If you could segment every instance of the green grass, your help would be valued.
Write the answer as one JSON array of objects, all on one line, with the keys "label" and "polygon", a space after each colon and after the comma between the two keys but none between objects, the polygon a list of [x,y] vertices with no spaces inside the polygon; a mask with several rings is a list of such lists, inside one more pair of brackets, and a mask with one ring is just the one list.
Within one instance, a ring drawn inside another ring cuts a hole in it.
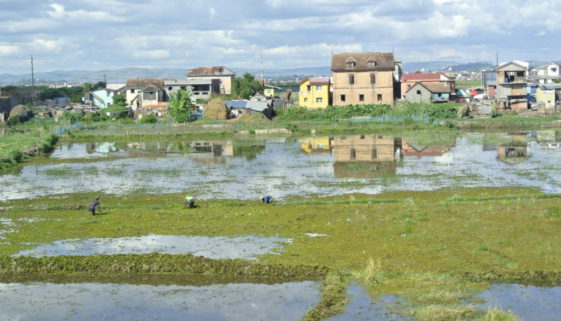
[{"label": "green grass", "polygon": [[[255,201],[231,200],[196,201],[199,207],[194,210],[183,209],[183,194],[157,195],[135,194],[124,197],[102,194],[103,215],[92,217],[84,209],[93,194],[68,194],[61,197],[0,202],[3,217],[11,219],[13,232],[5,234],[5,243],[0,244],[1,273],[57,273],[64,275],[79,273],[99,274],[122,273],[203,273],[220,274],[221,269],[233,276],[249,269],[251,275],[299,277],[324,275],[331,272],[324,282],[320,303],[307,314],[307,320],[316,320],[342,312],[348,299],[345,294],[346,284],[351,280],[365,286],[373,298],[389,293],[403,299],[390,309],[407,314],[421,320],[506,320],[501,313],[475,310],[475,294],[489,287],[488,282],[546,282],[550,284],[561,284],[561,272],[558,265],[561,219],[560,195],[542,194],[537,190],[525,188],[473,188],[418,192],[391,192],[378,195],[346,195],[309,199],[296,199],[268,206]],[[255,234],[293,238],[280,253],[263,255],[255,267],[243,261],[204,260],[194,262],[190,256],[156,255],[137,255],[47,258],[39,259],[8,257],[20,251],[32,248],[37,244],[72,238],[142,236],[150,233],[166,235],[196,235],[219,236]],[[306,233],[327,234],[316,238],[308,237]]]}]

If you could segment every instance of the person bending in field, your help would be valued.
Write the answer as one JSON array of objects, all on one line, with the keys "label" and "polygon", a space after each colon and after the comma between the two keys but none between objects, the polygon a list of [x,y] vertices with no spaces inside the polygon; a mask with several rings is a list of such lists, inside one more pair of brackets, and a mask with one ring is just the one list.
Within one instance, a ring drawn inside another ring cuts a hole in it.
[{"label": "person bending in field", "polygon": [[195,199],[191,196],[187,195],[185,198],[185,208],[191,208],[191,209],[195,207],[194,200]]},{"label": "person bending in field", "polygon": [[273,201],[273,197],[269,195],[264,195],[266,196],[260,196],[260,200],[264,203],[267,204],[271,204]]},{"label": "person bending in field", "polygon": [[92,215],[96,215],[95,210],[96,212],[96,207],[98,207],[100,214],[101,212],[101,206],[99,200],[99,196],[98,196],[93,200],[91,201],[89,205],[88,210]]}]

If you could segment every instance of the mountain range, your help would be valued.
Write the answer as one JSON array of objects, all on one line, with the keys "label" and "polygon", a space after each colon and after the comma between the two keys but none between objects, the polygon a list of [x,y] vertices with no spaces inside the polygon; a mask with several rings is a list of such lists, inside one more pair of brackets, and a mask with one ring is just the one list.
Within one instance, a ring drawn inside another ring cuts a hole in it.
[{"label": "mountain range", "polygon": [[[39,72],[35,74],[36,83],[41,84],[61,83],[65,82],[70,83],[99,82],[107,78],[108,83],[124,83],[127,79],[140,78],[157,78],[180,79],[184,78],[187,70],[183,68],[122,68],[124,69],[110,70],[88,71],[79,70]],[[487,69],[494,66],[493,64],[484,62],[461,63],[450,61],[433,61],[431,62],[410,62],[403,65],[404,72],[408,73],[418,71],[452,71],[456,72],[463,71],[478,71],[483,69]],[[301,79],[312,76],[331,76],[330,66],[322,66],[320,67],[294,68],[292,69],[267,69],[263,71],[263,75],[266,79],[281,80],[290,80]],[[32,82],[30,73],[24,74],[13,74],[5,73],[0,75],[0,85],[6,85],[10,84],[21,85],[28,85]],[[239,75],[248,72],[260,77],[260,70],[254,69],[232,68]],[[535,61],[530,61],[531,66],[537,66],[545,64],[547,62]]]}]

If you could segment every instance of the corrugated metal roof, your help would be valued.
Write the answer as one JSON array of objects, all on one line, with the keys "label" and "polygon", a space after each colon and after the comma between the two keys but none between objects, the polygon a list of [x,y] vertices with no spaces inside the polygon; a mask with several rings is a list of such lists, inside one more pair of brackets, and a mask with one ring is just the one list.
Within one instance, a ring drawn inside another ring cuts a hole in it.
[{"label": "corrugated metal roof", "polygon": [[233,109],[242,109],[246,108],[246,105],[248,101],[232,100],[224,102],[229,109],[235,108]]}]

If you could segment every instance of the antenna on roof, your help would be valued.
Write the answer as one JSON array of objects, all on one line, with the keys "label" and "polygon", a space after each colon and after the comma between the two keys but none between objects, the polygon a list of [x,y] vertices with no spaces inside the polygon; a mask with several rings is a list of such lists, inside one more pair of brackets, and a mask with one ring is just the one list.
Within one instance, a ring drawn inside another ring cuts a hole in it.
[{"label": "antenna on roof", "polygon": [[496,55],[496,66],[500,65],[499,64],[499,50],[497,50]]}]

